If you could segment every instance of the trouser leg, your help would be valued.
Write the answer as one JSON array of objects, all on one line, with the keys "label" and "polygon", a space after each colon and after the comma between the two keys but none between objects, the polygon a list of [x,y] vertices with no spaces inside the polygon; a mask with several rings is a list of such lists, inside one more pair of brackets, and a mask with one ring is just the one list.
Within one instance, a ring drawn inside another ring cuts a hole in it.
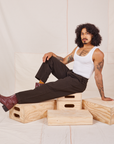
[{"label": "trouser leg", "polygon": [[68,67],[61,62],[59,60],[52,56],[49,60],[44,63],[43,62],[35,77],[39,80],[43,81],[45,83],[47,80],[51,72],[57,79],[65,78],[67,76],[67,72],[69,71]]},{"label": "trouser leg", "polygon": [[54,82],[50,82],[43,85],[32,90],[16,93],[16,96],[18,100],[18,103],[36,103],[41,102],[52,99],[60,97],[71,94],[76,93],[83,92],[85,90],[87,83],[88,80],[85,78],[81,76],[77,75],[70,71],[67,72],[67,77],[66,77],[62,79],[60,79]]}]

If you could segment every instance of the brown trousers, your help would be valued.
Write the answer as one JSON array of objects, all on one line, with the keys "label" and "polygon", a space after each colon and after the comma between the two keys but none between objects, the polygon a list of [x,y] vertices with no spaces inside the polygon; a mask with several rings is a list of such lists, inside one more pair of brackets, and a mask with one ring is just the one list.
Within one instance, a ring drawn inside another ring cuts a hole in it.
[{"label": "brown trousers", "polygon": [[51,57],[49,60],[42,64],[40,68],[35,77],[39,80],[42,80],[44,83],[47,80],[51,72],[58,80],[57,81],[46,83],[32,90],[25,91],[16,93],[16,96],[18,100],[18,103],[22,104],[23,103],[35,103],[42,102],[47,100],[54,99],[60,97],[65,96],[70,94],[83,92],[86,88],[88,80],[88,79],[80,75],[74,73],[72,70],[68,69],[68,67],[62,63],[57,59],[55,57]]}]

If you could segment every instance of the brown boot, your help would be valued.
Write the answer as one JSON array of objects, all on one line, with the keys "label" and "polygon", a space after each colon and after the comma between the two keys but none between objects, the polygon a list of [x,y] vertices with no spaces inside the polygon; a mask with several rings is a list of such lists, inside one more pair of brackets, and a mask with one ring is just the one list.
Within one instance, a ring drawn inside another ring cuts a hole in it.
[{"label": "brown boot", "polygon": [[4,105],[2,106],[5,112],[6,112],[12,108],[16,103],[17,105],[17,100],[16,95],[14,95],[7,97],[0,95],[0,102]]}]

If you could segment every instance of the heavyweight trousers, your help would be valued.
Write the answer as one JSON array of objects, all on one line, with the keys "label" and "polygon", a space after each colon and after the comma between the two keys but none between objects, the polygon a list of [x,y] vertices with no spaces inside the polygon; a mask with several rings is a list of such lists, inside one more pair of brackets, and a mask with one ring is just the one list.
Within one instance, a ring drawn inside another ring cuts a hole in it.
[{"label": "heavyweight trousers", "polygon": [[[36,87],[35,89],[30,90],[16,93],[16,98],[17,96],[18,103],[22,104],[25,103],[35,103],[42,102],[47,100],[54,99],[60,97],[65,96],[70,94],[83,92],[86,88],[88,80],[88,79],[80,75],[76,74],[65,65],[57,59],[55,57],[51,57],[49,60],[42,64],[40,68],[35,77],[39,80],[43,81],[46,84],[41,85],[40,87]],[[52,82],[46,83],[46,81],[48,78],[50,74],[51,73],[59,80]]]}]

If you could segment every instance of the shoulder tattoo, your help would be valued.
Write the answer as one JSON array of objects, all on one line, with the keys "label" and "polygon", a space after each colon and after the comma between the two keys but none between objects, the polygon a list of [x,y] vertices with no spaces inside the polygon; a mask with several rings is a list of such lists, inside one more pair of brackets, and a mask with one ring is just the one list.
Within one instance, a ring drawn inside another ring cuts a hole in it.
[{"label": "shoulder tattoo", "polygon": [[102,61],[98,63],[97,68],[100,72],[103,67],[104,63],[104,58]]}]

